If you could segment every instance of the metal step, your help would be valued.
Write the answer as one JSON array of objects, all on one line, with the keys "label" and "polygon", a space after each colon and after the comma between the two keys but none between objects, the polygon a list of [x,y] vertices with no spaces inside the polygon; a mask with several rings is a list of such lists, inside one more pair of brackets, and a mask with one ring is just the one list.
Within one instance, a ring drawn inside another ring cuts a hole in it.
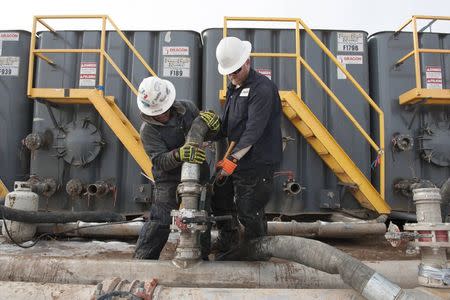
[{"label": "metal step", "polygon": [[341,182],[353,185],[357,188],[350,190],[354,196],[363,207],[385,214],[390,212],[389,206],[361,171],[340,146],[334,138],[296,93],[292,91],[280,91],[280,96],[282,101],[283,112],[302,135],[304,135],[307,141],[319,155],[327,165],[335,174]]}]

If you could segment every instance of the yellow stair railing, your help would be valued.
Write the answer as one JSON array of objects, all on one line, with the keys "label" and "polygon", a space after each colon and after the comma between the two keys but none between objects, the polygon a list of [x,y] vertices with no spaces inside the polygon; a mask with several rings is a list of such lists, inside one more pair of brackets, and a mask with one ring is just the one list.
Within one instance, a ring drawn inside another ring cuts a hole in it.
[{"label": "yellow stair railing", "polygon": [[0,178],[0,197],[4,198],[9,192],[7,188],[4,184]]},{"label": "yellow stair railing", "polygon": [[[295,30],[296,48],[295,53],[251,53],[251,57],[263,57],[296,58],[296,91],[280,91],[284,114],[304,137],[327,165],[336,175],[340,181],[352,187],[350,190],[354,196],[363,207],[382,213],[390,213],[390,208],[384,199],[385,189],[385,166],[384,143],[384,115],[382,111],[355,79],[303,21],[298,18],[270,18],[248,17],[224,17],[223,37],[227,37],[228,21],[275,22],[295,22]],[[333,101],[342,111],[376,152],[379,160],[380,186],[379,193],[375,188],[332,136],[301,98],[301,92],[300,71],[302,65],[307,70]],[[379,131],[379,146],[369,135],[326,84],[303,58],[300,53],[300,29],[301,27],[346,76],[346,77],[361,94],[365,100],[375,111],[378,115]],[[219,98],[223,101],[226,95],[227,77],[223,77],[223,88],[219,93]]]},{"label": "yellow stair railing", "polygon": [[[28,97],[34,99],[43,99],[54,103],[63,104],[90,104],[94,106],[104,120],[112,130],[148,177],[153,180],[153,176],[151,171],[152,165],[151,161],[145,151],[139,134],[115,102],[113,96],[105,96],[102,88],[98,89],[95,88],[89,89],[36,88],[33,87],[34,66],[36,57],[43,60],[52,65],[56,63],[43,53],[97,53],[99,56],[98,86],[103,87],[105,78],[105,60],[113,67],[134,94],[138,94],[137,90],[106,51],[106,28],[108,24],[112,26],[117,33],[134,54],[145,67],[152,76],[158,76],[151,68],[123,33],[112,20],[108,15],[52,15],[50,16],[35,16],[33,19],[33,26],[31,35],[27,93]],[[46,21],[51,19],[97,19],[101,20],[101,26],[100,49],[36,49],[36,31],[38,23],[42,25],[50,31],[56,32]]]},{"label": "yellow stair railing", "polygon": [[[417,27],[417,20],[430,20],[430,23],[426,27],[434,23],[439,20],[446,21],[450,21],[450,17],[446,16],[428,16],[414,15],[401,26],[393,35],[397,35],[410,24],[412,25],[413,46],[413,50],[405,55],[396,62],[396,66],[399,66],[411,57],[414,57],[414,63],[416,87],[406,92],[399,96],[399,102],[401,105],[418,103],[422,104],[435,105],[450,104],[450,89],[438,89],[422,88],[420,53],[445,54],[450,54],[450,49],[435,49],[419,48],[419,39]],[[441,78],[443,77],[441,72]]]}]

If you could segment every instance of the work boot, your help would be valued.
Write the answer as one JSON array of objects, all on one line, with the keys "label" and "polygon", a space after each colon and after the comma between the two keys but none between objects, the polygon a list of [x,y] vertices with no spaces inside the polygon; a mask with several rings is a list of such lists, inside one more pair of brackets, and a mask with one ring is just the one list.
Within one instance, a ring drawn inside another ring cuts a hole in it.
[{"label": "work boot", "polygon": [[214,242],[211,248],[211,252],[214,253],[225,253],[229,251],[235,246],[239,245],[239,231],[236,229],[228,231],[226,231],[221,230],[219,233],[217,240]]},{"label": "work boot", "polygon": [[168,225],[162,225],[159,223],[150,221],[145,223],[142,229],[138,239],[133,258],[138,259],[149,259],[158,260],[161,252],[168,239],[169,234],[170,230]]}]

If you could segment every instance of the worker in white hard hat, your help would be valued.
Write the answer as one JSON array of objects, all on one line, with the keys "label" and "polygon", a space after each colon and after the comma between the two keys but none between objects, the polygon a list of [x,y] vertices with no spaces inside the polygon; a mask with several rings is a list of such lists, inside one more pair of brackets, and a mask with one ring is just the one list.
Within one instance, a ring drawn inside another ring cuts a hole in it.
[{"label": "worker in white hard hat", "polygon": [[[246,240],[262,236],[267,233],[267,223],[265,217],[265,207],[271,196],[273,189],[273,175],[281,160],[282,150],[281,123],[281,103],[277,87],[270,79],[254,70],[251,66],[250,54],[252,47],[250,42],[241,40],[235,37],[226,37],[221,40],[216,49],[216,56],[218,63],[218,72],[226,76],[230,82],[227,89],[225,106],[221,118],[221,125],[219,135],[227,137],[229,142],[237,143],[229,156],[217,164],[222,176],[227,176],[226,184],[215,189],[216,193],[212,206],[213,214],[217,216],[231,213],[237,216],[238,220],[245,228],[244,236]],[[235,222],[218,222],[219,234],[216,246],[220,252],[227,252],[232,245],[236,243],[237,232],[236,219]]]},{"label": "worker in white hard hat", "polygon": [[[176,91],[174,86],[170,81],[154,77],[148,77],[143,80],[139,87],[137,102],[143,121],[140,132],[143,145],[153,164],[152,172],[155,180],[155,195],[150,210],[150,218],[143,227],[138,240],[134,257],[140,259],[158,259],[161,252],[169,236],[171,219],[170,212],[174,209],[178,209],[179,204],[176,199],[176,191],[181,175],[181,167],[184,161],[201,165],[201,180],[206,181],[209,176],[209,168],[205,161],[205,151],[193,145],[185,144],[185,137],[191,127],[192,122],[199,115],[199,111],[195,105],[189,101],[176,100]],[[212,116],[210,112],[201,112],[202,117],[210,128],[217,130],[220,125],[220,118]],[[208,237],[200,237],[205,241],[202,245],[202,255],[205,260],[209,252]]]}]

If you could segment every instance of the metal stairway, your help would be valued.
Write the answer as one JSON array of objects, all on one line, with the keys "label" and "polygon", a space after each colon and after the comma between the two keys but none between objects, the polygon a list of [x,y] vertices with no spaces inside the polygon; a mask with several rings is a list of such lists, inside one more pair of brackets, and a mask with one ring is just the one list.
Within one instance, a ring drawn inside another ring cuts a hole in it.
[{"label": "metal stairway", "polygon": [[[88,104],[93,105],[99,114],[125,147],[141,168],[148,178],[153,180],[151,160],[146,153],[138,132],[116,104],[113,96],[105,96],[103,92],[104,79],[105,59],[117,72],[135,95],[137,95],[138,91],[123,73],[105,50],[106,32],[106,25],[108,21],[133,53],[153,76],[157,76],[134,47],[131,43],[108,16],[104,15],[82,16],[73,15],[69,16],[38,16],[34,17],[32,36],[30,48],[30,56],[27,93],[29,98],[36,99],[40,99],[58,104]],[[84,89],[39,88],[34,88],[33,84],[34,64],[35,56],[43,60],[52,65],[56,64],[48,57],[43,55],[43,53],[98,53],[100,58],[99,61],[98,88]],[[52,32],[56,31],[43,20],[48,19],[102,19],[101,43],[100,49],[36,49],[36,26],[38,22]]]},{"label": "metal stairway", "polygon": [[2,198],[6,196],[8,192],[8,190],[0,178],[0,197],[2,197]]},{"label": "metal stairway", "polygon": [[[416,86],[410,90],[405,92],[399,96],[399,105],[406,105],[416,104],[429,105],[450,105],[450,89],[442,89],[442,70],[440,66],[437,67],[437,77],[441,82],[441,88],[423,88],[422,84],[421,55],[427,53],[433,54],[450,55],[450,49],[429,49],[420,47],[419,37],[418,33],[423,31],[437,21],[450,21],[450,16],[428,16],[414,15],[409,19],[394,33],[394,37],[398,35],[404,28],[411,24],[412,26],[413,50],[412,50],[401,58],[395,63],[395,67],[399,67],[401,65],[408,59],[412,57],[414,58],[414,62],[415,80]],[[419,31],[417,28],[417,20],[428,20],[429,24],[424,27]]]},{"label": "metal stairway", "polygon": [[[300,18],[290,18],[224,17],[224,25],[223,36],[227,37],[228,21],[235,21],[290,22],[295,23],[295,52],[269,53],[250,53],[254,57],[295,58],[296,66],[296,91],[280,91],[280,96],[282,103],[283,111],[286,116],[318,154],[325,163],[336,175],[341,183],[349,187],[353,195],[362,207],[384,214],[390,213],[390,208],[384,198],[385,171],[384,140],[384,113],[367,93],[317,36]],[[308,107],[299,95],[302,95],[300,74],[301,68],[305,69],[328,96],[340,109],[365,139],[377,153],[377,162],[379,159],[379,172],[380,192],[376,189],[342,148],[326,128]],[[379,137],[379,145],[375,142],[333,92],[300,54],[300,27],[313,40],[361,94],[365,100],[378,115]],[[219,98],[225,101],[227,81],[226,75],[223,79],[223,88],[219,92]]]},{"label": "metal stairway", "polygon": [[312,147],[326,164],[334,173],[342,183],[351,186],[350,191],[363,207],[382,213],[389,213],[390,209],[382,197],[367,178],[350,158],[320,121],[294,91],[284,91],[279,93],[282,101],[282,108],[285,115],[305,138]]}]

